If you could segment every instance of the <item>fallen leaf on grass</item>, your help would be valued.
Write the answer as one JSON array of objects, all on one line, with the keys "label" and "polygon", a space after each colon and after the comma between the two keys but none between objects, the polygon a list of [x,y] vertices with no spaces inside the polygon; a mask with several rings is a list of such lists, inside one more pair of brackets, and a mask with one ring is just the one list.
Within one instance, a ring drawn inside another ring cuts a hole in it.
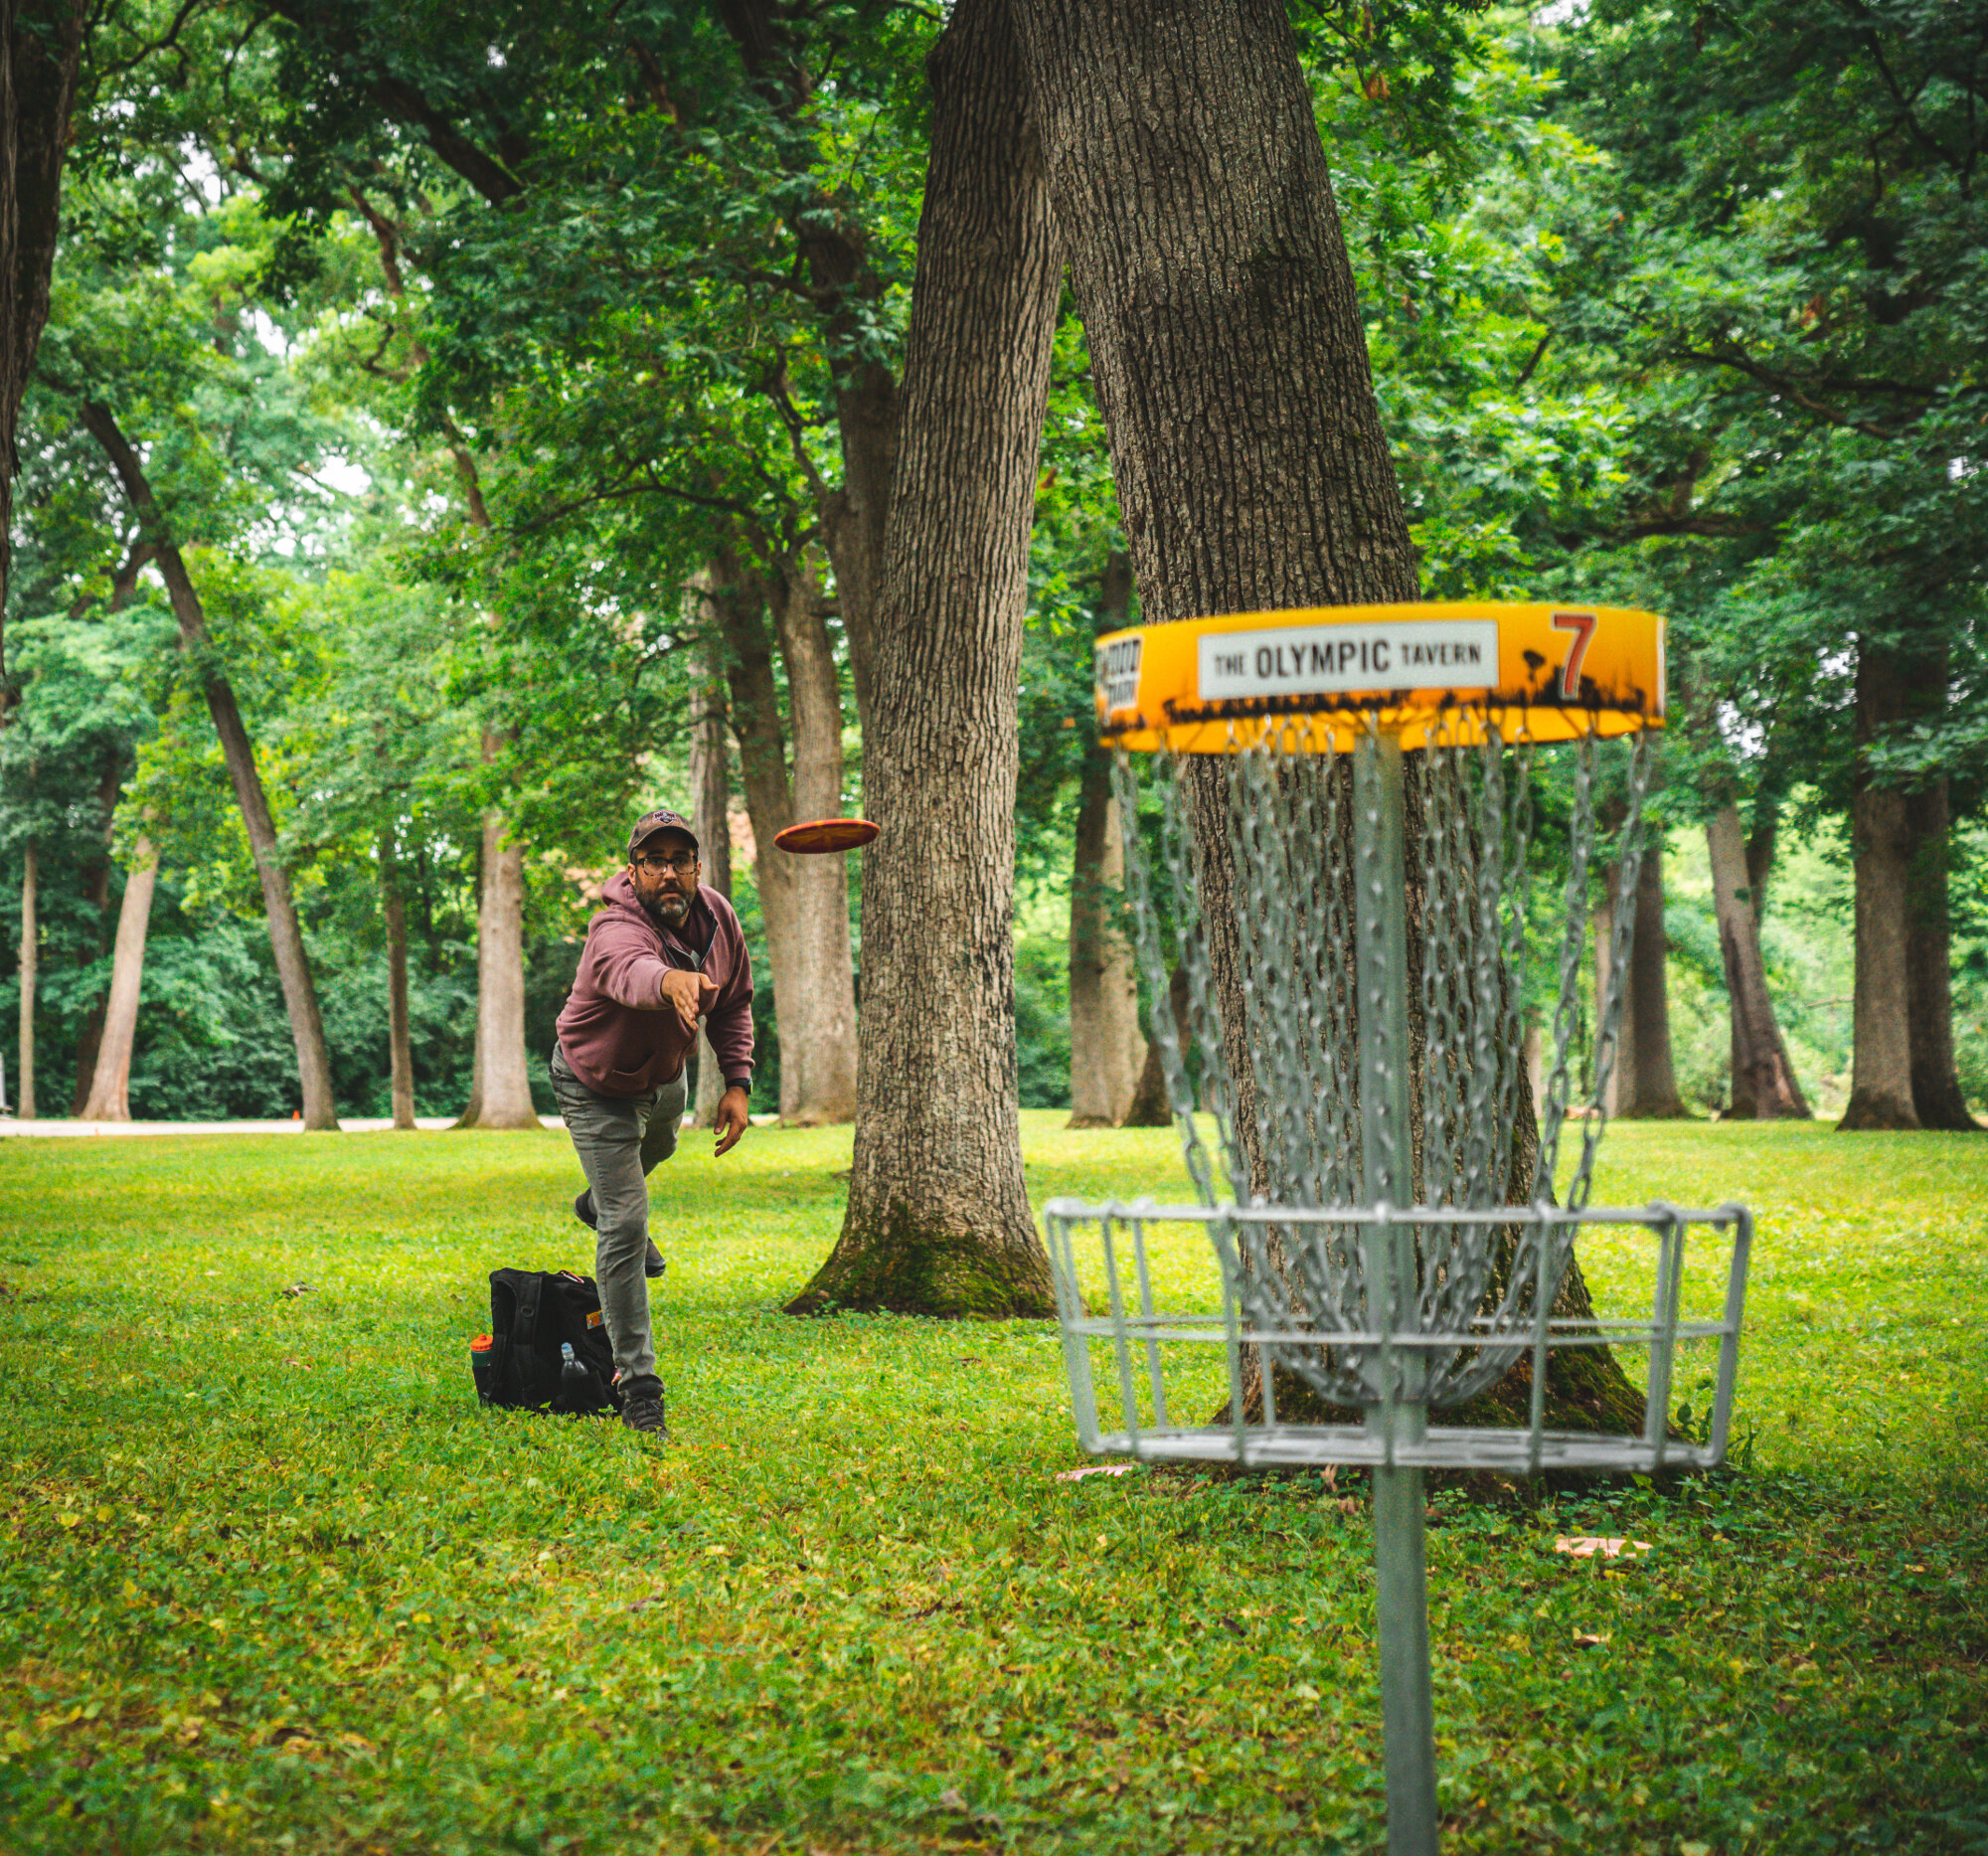
[{"label": "fallen leaf on grass", "polygon": [[1576,1633],[1573,1640],[1575,1648],[1586,1649],[1605,1645],[1609,1640],[1608,1636],[1589,1633]]},{"label": "fallen leaf on grass", "polygon": [[1074,1481],[1093,1476],[1120,1476],[1131,1472],[1132,1464],[1100,1465],[1081,1467],[1056,1473],[1053,1479],[1061,1481]]},{"label": "fallen leaf on grass", "polygon": [[1651,1543],[1619,1537],[1557,1537],[1553,1551],[1574,1557],[1633,1558],[1654,1551]]},{"label": "fallen leaf on grass", "polygon": [[313,1285],[308,1280],[300,1280],[277,1291],[280,1297],[286,1297],[293,1298],[311,1290]]}]

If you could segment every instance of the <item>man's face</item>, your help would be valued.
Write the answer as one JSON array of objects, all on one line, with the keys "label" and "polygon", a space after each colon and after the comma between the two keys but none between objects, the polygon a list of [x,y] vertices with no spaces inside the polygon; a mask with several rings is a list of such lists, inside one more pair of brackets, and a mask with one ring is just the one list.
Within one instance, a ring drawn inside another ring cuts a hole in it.
[{"label": "man's face", "polygon": [[629,870],[632,886],[645,911],[661,925],[674,930],[685,924],[697,892],[700,865],[694,845],[679,832],[665,830],[645,840],[631,860]]}]

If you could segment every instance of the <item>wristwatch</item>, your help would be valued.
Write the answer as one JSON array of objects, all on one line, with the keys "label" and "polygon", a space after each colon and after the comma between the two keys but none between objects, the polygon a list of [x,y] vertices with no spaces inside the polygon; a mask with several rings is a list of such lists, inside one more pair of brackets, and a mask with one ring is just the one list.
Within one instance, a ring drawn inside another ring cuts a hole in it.
[{"label": "wristwatch", "polygon": [[743,1077],[726,1079],[726,1090],[741,1089],[749,1092],[751,1087],[751,1079],[749,1075]]}]

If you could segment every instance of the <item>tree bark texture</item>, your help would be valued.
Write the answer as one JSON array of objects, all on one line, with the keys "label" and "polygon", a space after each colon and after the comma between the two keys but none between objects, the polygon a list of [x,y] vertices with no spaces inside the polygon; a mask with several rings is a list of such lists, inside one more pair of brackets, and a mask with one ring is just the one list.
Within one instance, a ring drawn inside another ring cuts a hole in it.
[{"label": "tree bark texture", "polygon": [[390,1042],[390,1083],[393,1124],[398,1131],[416,1128],[413,1082],[409,986],[409,947],[405,901],[397,852],[391,828],[380,833],[379,848],[383,914],[389,965],[388,1009]]},{"label": "tree bark texture", "polygon": [[35,1061],[35,1019],[37,1000],[39,936],[38,918],[38,847],[32,839],[24,845],[19,965],[18,1119],[37,1119]]},{"label": "tree bark texture", "polygon": [[139,837],[126,876],[113,944],[112,973],[90,1085],[78,1114],[87,1120],[118,1121],[129,1120],[129,1076],[134,1051],[150,913],[157,880],[157,860],[147,839]]},{"label": "tree bark texture", "polygon": [[1852,1092],[1839,1130],[1913,1129],[1920,1126],[1912,1096],[1907,950],[1910,930],[1910,884],[1913,846],[1905,791],[1876,782],[1864,757],[1870,744],[1905,714],[1904,668],[1896,651],[1866,638],[1859,646],[1856,689],[1856,735],[1859,753],[1852,805],[1855,900],[1855,955]]},{"label": "tree bark texture", "polygon": [[248,734],[230,683],[221,671],[198,593],[179,548],[165,526],[141,461],[106,406],[87,401],[79,408],[82,421],[104,449],[156,551],[155,562],[164,581],[178,626],[182,651],[195,662],[256,866],[272,949],[297,1057],[301,1095],[301,1118],[306,1129],[334,1131],[338,1128],[329,1060],[317,998],[287,873],[280,860],[275,830]]},{"label": "tree bark texture", "polygon": [[[0,0],[0,627],[8,605],[13,482],[18,474],[18,416],[50,305],[50,280],[59,228],[61,180],[83,44],[84,10],[80,0]],[[4,631],[0,631],[0,716],[10,704],[13,690],[5,668]]]},{"label": "tree bark texture", "polygon": [[836,1250],[790,1308],[807,1313],[835,1305],[947,1315],[1047,1315],[1054,1305],[1048,1263],[1030,1212],[1021,1161],[1013,989],[1013,878],[1019,671],[1027,589],[1027,556],[1061,275],[1060,253],[1007,0],[961,0],[928,64],[934,114],[902,399],[903,430],[876,632],[877,676],[866,746],[866,805],[883,832],[865,854],[865,931],[857,1127],[848,1209]]},{"label": "tree bark texture", "polygon": [[[1065,237],[1146,624],[1238,611],[1415,599],[1416,560],[1374,390],[1357,296],[1307,85],[1279,0],[1015,0],[1059,226]],[[1200,814],[1198,883],[1211,962],[1230,1033],[1236,1119],[1258,1175],[1251,1072],[1242,1040],[1240,933],[1220,783],[1187,769],[1186,796]],[[1578,1362],[1557,1355],[1549,1409],[1587,1429],[1599,1412],[1625,1419],[1642,1399],[1600,1349]],[[1420,1048],[1420,885],[1409,871],[1409,1037]],[[1514,1178],[1538,1151],[1533,1104],[1522,1093]],[[1586,1306],[1578,1265],[1570,1264],[1556,1308]],[[1407,841],[1418,841],[1418,809],[1411,802]]]},{"label": "tree bark texture", "polygon": [[[693,825],[699,839],[704,883],[729,899],[732,894],[730,807],[726,706],[722,674],[713,666],[723,658],[721,641],[700,642],[690,655],[692,722],[689,766]],[[697,1127],[714,1127],[725,1084],[708,1037],[699,1035],[698,1079],[693,1117]],[[707,589],[710,577],[700,576]]]},{"label": "tree bark texture", "polygon": [[1952,1032],[1951,961],[1949,899],[1949,797],[1944,777],[1905,797],[1905,825],[1910,853],[1906,950],[1907,1011],[1912,1100],[1921,1125],[1930,1129],[1977,1132],[1982,1128],[1969,1109],[1958,1078]]},{"label": "tree bark texture", "polygon": [[1707,820],[1709,857],[1722,955],[1730,1003],[1733,1074],[1729,1116],[1742,1119],[1809,1118],[1811,1111],[1792,1069],[1765,980],[1759,937],[1758,905],[1766,874],[1766,858],[1752,856],[1752,843],[1744,834],[1737,806],[1728,803]]}]

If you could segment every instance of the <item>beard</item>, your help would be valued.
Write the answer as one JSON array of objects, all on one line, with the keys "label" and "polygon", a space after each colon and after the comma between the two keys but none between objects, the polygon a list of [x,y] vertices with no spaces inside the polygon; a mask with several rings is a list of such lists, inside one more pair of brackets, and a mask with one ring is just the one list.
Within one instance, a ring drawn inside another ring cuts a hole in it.
[{"label": "beard", "polygon": [[[637,896],[643,910],[658,927],[674,930],[688,921],[689,903],[678,892],[664,891],[653,897]],[[678,906],[673,914],[666,911],[666,905],[674,903]]]}]

